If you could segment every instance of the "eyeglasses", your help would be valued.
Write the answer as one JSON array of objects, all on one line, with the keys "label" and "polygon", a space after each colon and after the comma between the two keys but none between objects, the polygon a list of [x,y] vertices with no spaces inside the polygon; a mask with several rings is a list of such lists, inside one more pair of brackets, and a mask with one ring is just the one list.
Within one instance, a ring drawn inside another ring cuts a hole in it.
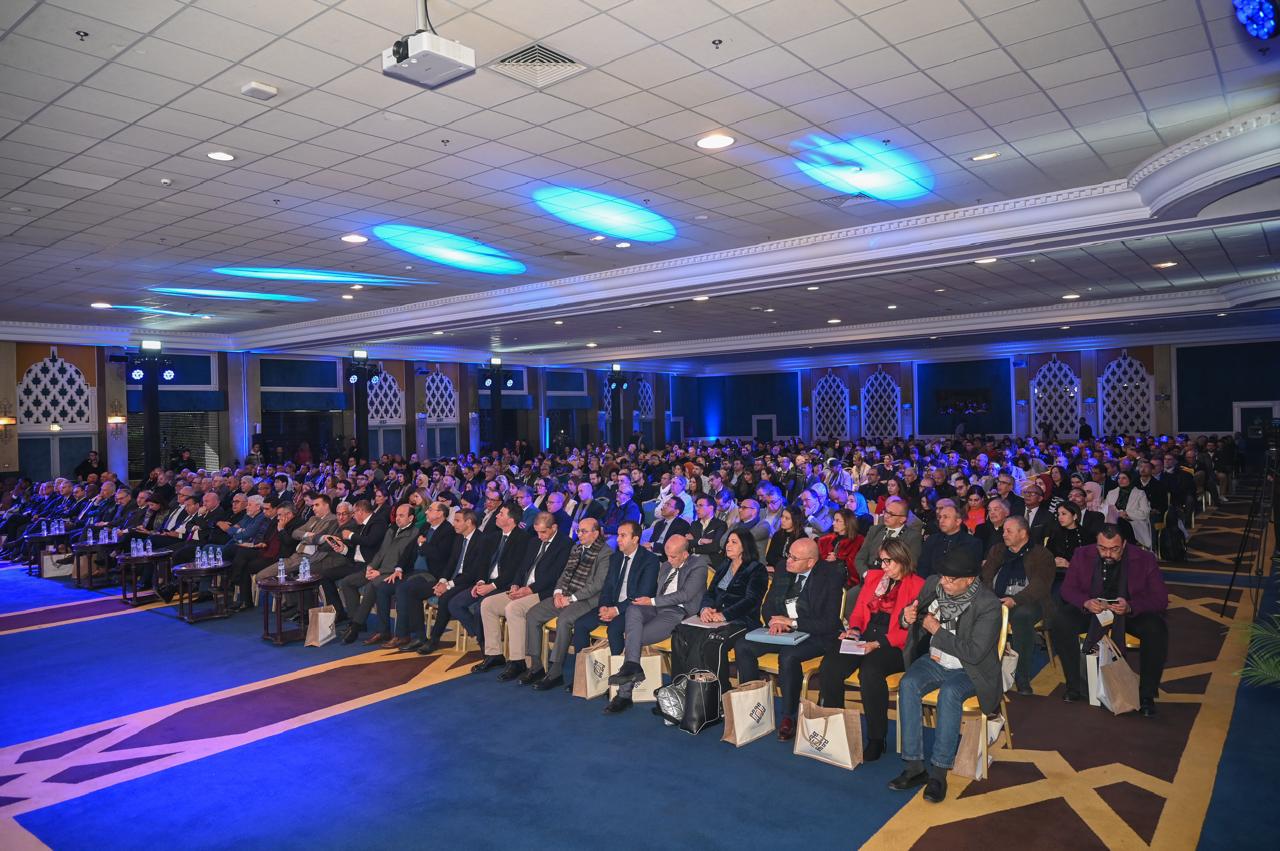
[{"label": "eyeglasses", "polygon": [[887,516],[899,518],[903,518],[908,515],[905,513],[898,513],[885,511],[885,515]]},{"label": "eyeglasses", "polygon": [[786,561],[790,562],[810,560],[816,561],[818,559],[815,557],[799,557],[792,555],[787,555]]},{"label": "eyeglasses", "polygon": [[883,566],[887,566],[892,563],[894,559],[887,557],[882,557],[876,560],[879,565]]}]

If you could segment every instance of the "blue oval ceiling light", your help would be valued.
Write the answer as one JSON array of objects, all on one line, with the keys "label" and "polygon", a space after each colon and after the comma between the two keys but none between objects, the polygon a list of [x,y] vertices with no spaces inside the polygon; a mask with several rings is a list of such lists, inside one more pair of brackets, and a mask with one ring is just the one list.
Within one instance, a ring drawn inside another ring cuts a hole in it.
[{"label": "blue oval ceiling light", "polygon": [[153,287],[149,290],[157,293],[219,299],[272,301],[281,302],[298,303],[315,302],[314,298],[293,295],[213,289],[170,287]]},{"label": "blue oval ceiling light", "polygon": [[1237,20],[1242,24],[1249,35],[1260,40],[1270,39],[1276,32],[1276,4],[1271,0],[1234,0]]},{"label": "blue oval ceiling light", "polygon": [[627,200],[595,191],[552,186],[538,189],[531,194],[534,202],[547,213],[578,227],[615,238],[655,243],[673,239],[676,235],[676,229],[667,219],[645,207]]},{"label": "blue oval ceiling light", "polygon": [[815,134],[792,144],[800,152],[793,161],[798,169],[808,177],[836,191],[852,195],[864,195],[881,201],[900,201],[913,199],[929,193],[934,187],[934,177],[927,168],[903,152],[889,148],[880,140],[868,138],[841,140]]},{"label": "blue oval ceiling light", "polygon": [[376,286],[396,287],[426,283],[421,281],[393,276],[326,270],[268,267],[218,267],[210,270],[215,273],[224,275],[257,279],[343,284],[358,284]]},{"label": "blue oval ceiling light", "polygon": [[167,316],[191,318],[213,318],[204,314],[196,314],[185,312],[165,309],[144,305],[113,305],[107,309],[116,310],[121,310],[162,315]]},{"label": "blue oval ceiling light", "polygon": [[436,230],[405,225],[380,225],[372,229],[375,236],[397,249],[434,262],[460,269],[488,274],[510,275],[524,273],[527,266],[499,249],[468,238]]}]

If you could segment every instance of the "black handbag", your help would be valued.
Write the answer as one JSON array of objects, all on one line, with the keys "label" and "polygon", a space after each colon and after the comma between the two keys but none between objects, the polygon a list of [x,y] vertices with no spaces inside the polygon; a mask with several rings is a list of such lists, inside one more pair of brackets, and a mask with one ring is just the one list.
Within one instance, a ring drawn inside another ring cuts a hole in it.
[{"label": "black handbag", "polygon": [[690,673],[685,684],[685,694],[684,709],[679,725],[681,729],[696,736],[703,728],[723,720],[720,681],[716,674],[706,670],[697,670]]}]

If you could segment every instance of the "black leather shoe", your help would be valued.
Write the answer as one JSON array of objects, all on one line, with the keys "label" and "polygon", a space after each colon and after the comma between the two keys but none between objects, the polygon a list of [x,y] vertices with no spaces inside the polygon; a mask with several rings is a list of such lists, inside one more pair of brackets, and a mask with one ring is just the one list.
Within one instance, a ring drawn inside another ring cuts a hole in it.
[{"label": "black leather shoe", "polygon": [[929,777],[923,796],[926,801],[933,803],[940,803],[946,798],[947,785],[945,779],[934,777]]},{"label": "black leather shoe", "polygon": [[428,639],[416,639],[398,648],[397,652],[403,653],[416,652],[426,645]]},{"label": "black leather shoe", "polygon": [[612,675],[608,679],[608,684],[614,686],[619,686],[627,684],[643,678],[642,666],[637,663],[628,662],[623,663],[618,672]]},{"label": "black leather shoe", "polygon": [[1085,696],[1080,693],[1069,688],[1064,691],[1063,697],[1063,701],[1067,703],[1073,703],[1085,700]]},{"label": "black leather shoe", "polygon": [[517,678],[527,670],[527,665],[522,661],[514,661],[508,663],[502,672],[498,676],[498,681],[509,681]]},{"label": "black leather shoe", "polygon": [[520,685],[530,685],[540,681],[545,677],[545,670],[540,667],[535,669],[529,670],[520,677],[518,681]]},{"label": "black leather shoe", "polygon": [[532,686],[534,690],[543,691],[548,691],[564,685],[564,680],[563,676],[558,675],[554,677],[548,677],[544,676]]},{"label": "black leather shoe", "polygon": [[162,583],[155,586],[154,591],[157,597],[167,603],[171,602],[174,596],[174,589],[170,586]]},{"label": "black leather shoe", "polygon": [[870,762],[878,760],[884,753],[886,749],[886,743],[884,739],[869,739],[864,749],[863,756],[863,762]]},{"label": "black leather shoe", "polygon": [[1035,694],[1029,681],[1025,679],[1018,679],[1015,683],[1015,690],[1018,695],[1031,696]]},{"label": "black leather shoe", "polygon": [[888,788],[899,791],[909,790],[926,783],[930,780],[928,772],[923,770],[913,772],[911,768],[906,768],[900,775],[889,781]]},{"label": "black leather shoe", "polygon": [[479,663],[475,665],[471,668],[472,673],[482,673],[504,665],[505,661],[504,656],[499,655],[495,656],[487,656]]},{"label": "black leather shoe", "polygon": [[348,645],[356,642],[362,630],[354,624],[348,627],[342,638],[342,643]]},{"label": "black leather shoe", "polygon": [[1147,700],[1142,702],[1138,711],[1140,716],[1147,718],[1154,718],[1157,714],[1157,710],[1154,701]]},{"label": "black leather shoe", "polygon": [[439,647],[439,640],[434,638],[429,638],[424,640],[422,644],[417,648],[416,652],[421,655],[428,655],[436,651]]},{"label": "black leather shoe", "polygon": [[629,698],[620,697],[614,697],[603,709],[604,714],[618,714],[633,706],[633,701]]}]

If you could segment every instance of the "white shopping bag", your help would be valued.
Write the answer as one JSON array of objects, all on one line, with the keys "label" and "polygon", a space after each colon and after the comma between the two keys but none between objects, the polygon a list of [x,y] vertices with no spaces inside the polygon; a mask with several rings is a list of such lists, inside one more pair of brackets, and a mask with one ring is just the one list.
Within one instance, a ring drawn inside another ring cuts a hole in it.
[{"label": "white shopping bag", "polygon": [[336,610],[334,606],[324,606],[308,609],[308,616],[305,646],[323,646],[336,638]]}]

